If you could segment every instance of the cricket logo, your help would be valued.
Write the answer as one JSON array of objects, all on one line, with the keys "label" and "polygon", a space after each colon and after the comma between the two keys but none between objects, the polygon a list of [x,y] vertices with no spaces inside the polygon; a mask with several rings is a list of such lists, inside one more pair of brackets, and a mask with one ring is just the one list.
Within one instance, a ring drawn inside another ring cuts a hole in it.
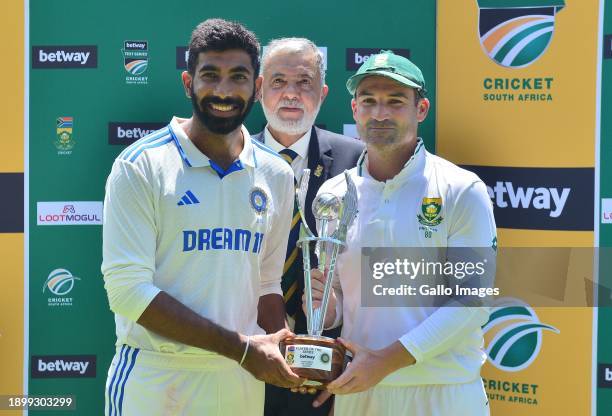
[{"label": "cricket logo", "polygon": [[440,224],[444,219],[440,215],[442,208],[442,198],[423,198],[421,207],[421,211],[422,215],[418,213],[417,218],[420,224],[427,226],[436,226]]},{"label": "cricket logo", "polygon": [[75,144],[73,137],[73,117],[59,117],[56,121],[56,140],[53,142],[58,150],[58,154],[70,154]]},{"label": "cricket logo", "polygon": [[497,299],[491,311],[489,320],[483,327],[483,334],[494,333],[490,339],[486,348],[489,362],[498,369],[509,372],[516,372],[529,367],[538,356],[542,346],[543,331],[547,330],[558,334],[560,331],[552,326],[541,323],[534,310],[522,301],[510,298]]},{"label": "cricket logo", "polygon": [[526,67],[534,62],[545,52],[551,41],[554,30],[555,16],[565,5],[563,0],[477,0],[479,11],[479,35],[480,43],[484,51],[494,62],[505,67],[514,68]]},{"label": "cricket logo", "polygon": [[69,270],[63,269],[54,269],[49,275],[43,286],[43,294],[48,287],[50,292],[58,296],[62,296],[68,294],[73,289],[75,280],[80,280],[80,278],[73,276]]}]

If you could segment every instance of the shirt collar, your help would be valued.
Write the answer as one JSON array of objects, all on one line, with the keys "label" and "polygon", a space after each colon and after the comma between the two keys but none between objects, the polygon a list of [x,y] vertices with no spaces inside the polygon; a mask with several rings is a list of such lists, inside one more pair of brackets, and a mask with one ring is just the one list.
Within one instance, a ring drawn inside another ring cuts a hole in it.
[{"label": "shirt collar", "polygon": [[[170,123],[170,130],[178,150],[182,158],[189,167],[197,167],[210,166],[210,159],[198,149],[195,145],[189,138],[181,125],[187,120],[177,117],[173,117]],[[244,145],[242,150],[238,157],[242,164],[254,167],[255,163],[253,152],[253,147],[250,134],[244,125],[241,128],[244,140]]]},{"label": "shirt collar", "polygon": [[[424,168],[425,154],[425,147],[422,139],[418,137],[414,153],[406,163],[400,172],[394,177],[389,180],[392,181],[402,180],[410,176],[414,173],[423,169]],[[367,150],[366,148],[361,155],[357,163],[357,170],[358,176],[370,179],[375,180],[369,173],[367,168],[368,164]]]},{"label": "shirt collar", "polygon": [[[304,159],[307,159],[309,145],[311,134],[312,129],[307,129],[309,130],[288,148],[298,153],[297,154]],[[277,153],[286,148],[281,144],[273,137],[268,128],[267,124],[264,130],[264,144],[269,147]]]}]

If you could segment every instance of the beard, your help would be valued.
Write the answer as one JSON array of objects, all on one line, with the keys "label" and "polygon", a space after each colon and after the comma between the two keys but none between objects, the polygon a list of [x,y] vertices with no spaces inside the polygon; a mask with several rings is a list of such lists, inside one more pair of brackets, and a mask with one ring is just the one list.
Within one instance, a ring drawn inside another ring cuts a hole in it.
[{"label": "beard", "polygon": [[291,100],[281,100],[273,110],[267,109],[262,100],[262,108],[266,119],[270,127],[285,134],[289,134],[293,135],[302,134],[311,129],[320,110],[321,102],[312,113],[304,112],[302,118],[297,120],[286,120],[281,118],[278,114],[279,109],[282,107],[290,107],[304,109],[303,104],[297,101]]},{"label": "beard", "polygon": [[[216,96],[207,96],[198,102],[195,94],[192,88],[191,95],[191,100],[194,114],[203,125],[212,133],[225,135],[240,127],[248,115],[254,103],[255,94],[253,94],[247,103],[241,98],[227,98],[223,99]],[[225,117],[219,117],[211,114],[208,106],[212,104],[230,105],[234,106],[238,111],[237,116]]]}]

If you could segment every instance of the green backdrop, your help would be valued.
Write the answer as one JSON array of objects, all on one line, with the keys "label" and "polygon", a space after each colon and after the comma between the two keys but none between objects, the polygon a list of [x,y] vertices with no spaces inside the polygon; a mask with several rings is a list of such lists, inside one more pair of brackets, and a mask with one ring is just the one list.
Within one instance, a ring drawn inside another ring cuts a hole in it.
[{"label": "green backdrop", "polygon": [[[105,179],[115,158],[125,145],[109,144],[109,123],[134,123],[138,126],[151,127],[147,123],[167,123],[173,115],[189,116],[191,108],[183,93],[177,61],[177,47],[186,46],[192,29],[201,21],[212,16],[241,21],[256,33],[263,45],[273,38],[288,36],[307,37],[327,50],[328,84],[331,90],[316,123],[341,134],[344,124],[353,124],[345,82],[353,71],[347,69],[347,48],[409,48],[411,59],[423,69],[431,98],[435,96],[435,1],[414,0],[399,7],[397,2],[380,0],[375,3],[363,0],[348,2],[314,1],[303,3],[279,1],[258,2],[134,1],[30,0],[30,37],[29,184],[30,216],[29,239],[29,356],[91,355],[96,357],[96,377],[32,377],[34,367],[29,370],[29,394],[76,395],[77,411],[68,414],[91,415],[102,414],[106,373],[114,351],[115,337],[113,315],[109,310],[99,266],[101,262],[101,227],[97,225],[37,226],[37,201],[103,201]],[[48,68],[59,63],[47,61],[38,69],[39,52],[33,47],[46,47],[47,51],[82,45],[97,46],[97,66],[87,69],[77,61],[78,68]],[[146,77],[146,84],[128,84],[123,51],[125,41],[147,41],[147,69],[139,77]],[[72,298],[71,305],[50,305],[49,298],[53,297],[45,283],[51,271],[64,268],[79,279],[62,281],[74,287],[62,297]],[[433,99],[433,109],[420,130],[428,148],[434,150],[435,103]],[[73,117],[71,137],[62,145],[58,144],[58,117]],[[256,105],[247,122],[248,130],[255,134],[264,126],[262,110]]]}]

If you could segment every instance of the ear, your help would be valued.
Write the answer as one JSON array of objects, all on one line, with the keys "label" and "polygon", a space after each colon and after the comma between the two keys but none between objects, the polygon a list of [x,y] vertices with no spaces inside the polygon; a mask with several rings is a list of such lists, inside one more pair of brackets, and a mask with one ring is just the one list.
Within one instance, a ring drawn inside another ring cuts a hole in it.
[{"label": "ear", "polygon": [[427,98],[423,98],[418,102],[417,109],[417,120],[419,123],[424,121],[427,116],[430,107],[430,103],[428,99]]},{"label": "ear", "polygon": [[327,84],[324,84],[321,91],[321,103],[324,101],[328,94],[329,90],[329,88]]},{"label": "ear", "polygon": [[255,81],[255,101],[260,101],[262,97],[262,93],[263,75],[262,77],[261,75],[257,77]]},{"label": "ear", "polygon": [[181,75],[182,82],[184,87],[185,95],[186,93],[187,98],[191,98],[191,88],[193,79],[191,75],[187,71],[183,71]]},{"label": "ear", "polygon": [[356,122],[357,120],[356,116],[357,108],[357,104],[355,99],[354,97],[351,101],[351,107],[353,115],[353,118]]}]

